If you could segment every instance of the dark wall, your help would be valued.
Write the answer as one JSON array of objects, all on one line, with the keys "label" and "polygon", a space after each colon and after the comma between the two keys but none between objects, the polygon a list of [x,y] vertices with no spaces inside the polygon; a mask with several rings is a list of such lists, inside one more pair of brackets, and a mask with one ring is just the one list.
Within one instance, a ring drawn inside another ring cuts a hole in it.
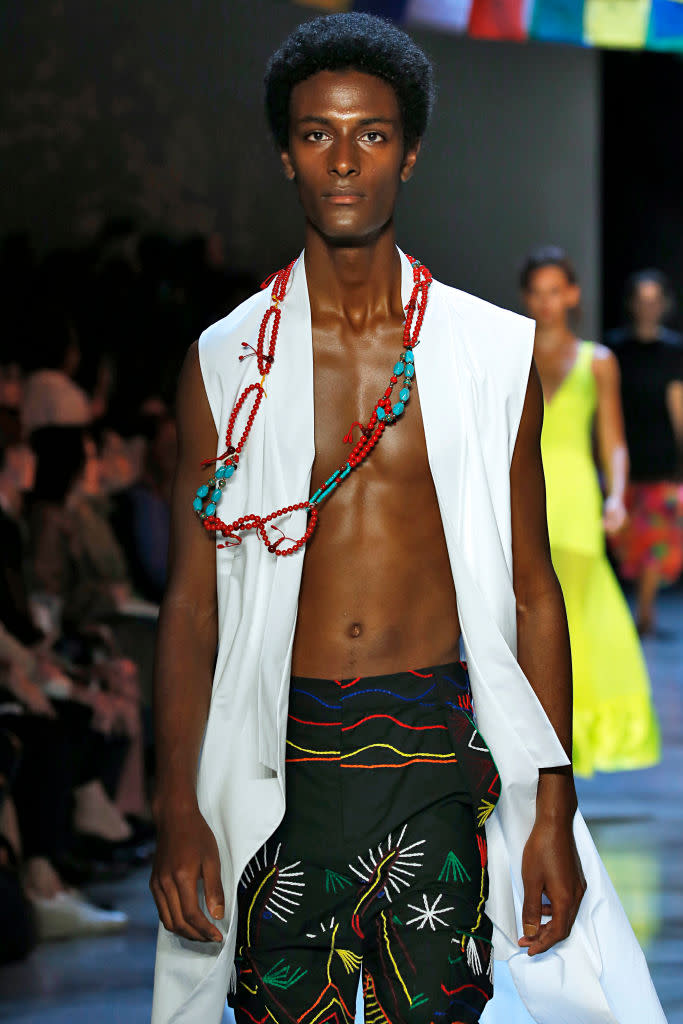
[{"label": "dark wall", "polygon": [[[301,18],[314,13],[280,0],[135,0],[34,0],[5,7],[0,42],[4,105],[0,113],[0,232],[29,226],[41,248],[88,236],[109,214],[132,214],[142,225],[177,232],[221,230],[231,263],[263,273],[286,262],[301,243],[300,215],[291,188],[282,180],[261,112],[261,75],[268,54]],[[569,248],[584,282],[585,331],[592,334],[598,319],[599,222],[598,153],[599,79],[596,52],[551,46],[486,43],[420,31],[417,35],[436,60],[440,85],[439,105],[416,178],[406,187],[398,220],[401,244],[427,262],[438,277],[506,305],[517,305],[516,270],[527,248],[551,240]]]},{"label": "dark wall", "polygon": [[631,271],[656,266],[665,271],[672,280],[678,300],[677,326],[682,325],[683,276],[683,59],[673,55],[646,53],[605,53],[603,58],[604,102],[604,238],[605,326],[610,328],[622,320],[622,289],[625,278]]}]

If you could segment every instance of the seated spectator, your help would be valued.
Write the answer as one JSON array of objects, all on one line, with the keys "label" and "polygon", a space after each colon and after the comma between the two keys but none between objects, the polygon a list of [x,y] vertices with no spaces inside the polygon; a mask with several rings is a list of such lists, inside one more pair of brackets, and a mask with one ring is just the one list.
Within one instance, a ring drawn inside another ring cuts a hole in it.
[{"label": "seated spectator", "polygon": [[[20,867],[21,888],[32,909],[30,920],[26,920],[25,908],[14,886],[10,892],[10,908],[25,935],[30,935],[33,925],[39,939],[44,940],[118,931],[127,924],[126,914],[98,908],[66,883],[58,867],[68,852],[71,840],[72,800],[76,807],[76,817],[87,818],[87,805],[99,783],[95,774],[98,737],[87,725],[88,710],[80,709],[86,717],[61,717],[48,697],[14,658],[13,643],[0,625],[0,736],[10,738],[18,754],[10,772],[4,773],[5,801],[11,795],[11,814],[2,816],[4,863],[16,871]],[[4,960],[27,954],[33,944],[25,938],[17,948],[16,943],[2,953]]]},{"label": "seated spectator", "polygon": [[156,603],[160,602],[166,582],[167,560],[170,529],[170,494],[176,459],[176,431],[174,419],[167,415],[145,418],[145,430],[147,441],[143,471],[139,480],[115,495],[113,503],[112,524],[125,551],[136,588],[145,598]]},{"label": "seated spectator", "polygon": [[98,504],[100,495],[99,466],[95,445],[91,437],[78,427],[49,427],[32,434],[31,442],[37,457],[37,471],[31,511],[33,578],[35,589],[55,596],[63,602],[62,613],[64,625],[77,628],[109,620],[131,598],[132,590],[126,559],[110,525]]},{"label": "seated spectator", "polygon": [[110,381],[107,372],[98,377],[98,392],[92,399],[74,379],[81,357],[79,342],[74,325],[62,311],[49,308],[43,310],[35,328],[37,335],[34,344],[40,363],[39,368],[30,374],[25,383],[21,411],[21,418],[26,437],[39,428],[52,425],[86,425],[103,413]]},{"label": "seated spectator", "polygon": [[[51,697],[75,701],[90,708],[102,732],[109,733],[114,729],[126,737],[125,754],[119,771],[108,787],[110,797],[117,802],[119,812],[145,818],[148,812],[144,774],[143,735],[141,719],[140,692],[135,665],[128,659],[100,653],[97,661],[79,668],[59,658],[52,646],[61,639],[56,631],[47,635],[37,627],[31,613],[26,583],[25,560],[25,528],[21,516],[23,494],[30,490],[33,482],[35,459],[31,451],[16,438],[0,444],[0,621],[13,642],[13,657]],[[130,839],[130,827],[122,821],[118,833],[110,836],[111,840]],[[64,713],[65,703],[59,707]]]}]

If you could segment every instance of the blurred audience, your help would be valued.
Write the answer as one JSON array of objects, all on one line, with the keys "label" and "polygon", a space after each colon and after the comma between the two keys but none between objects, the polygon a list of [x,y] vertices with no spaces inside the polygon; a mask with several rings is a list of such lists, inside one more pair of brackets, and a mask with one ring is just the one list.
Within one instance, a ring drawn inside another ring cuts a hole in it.
[{"label": "blurred audience", "polygon": [[89,881],[121,878],[151,856],[155,837],[148,807],[154,772],[149,700],[155,620],[166,577],[171,484],[175,468],[176,438],[172,409],[178,372],[190,342],[259,287],[251,275],[227,273],[221,237],[170,239],[157,233],[140,236],[131,220],[120,217],[105,224],[89,246],[37,256],[28,235],[19,233],[0,240],[0,299],[3,305],[3,344],[0,359],[0,920],[0,963],[26,957],[39,941],[113,932],[127,926],[124,912],[97,906],[86,894]]},{"label": "blurred audience", "polygon": [[627,440],[630,456],[630,482],[625,499],[629,518],[623,528],[609,540],[623,577],[637,582],[637,624],[642,635],[652,632],[655,626],[655,603],[659,586],[677,581],[683,567],[683,353],[682,336],[663,325],[674,305],[670,284],[662,271],[651,269],[633,273],[626,286],[627,325],[608,334],[608,341],[619,362],[621,374],[621,390]]}]

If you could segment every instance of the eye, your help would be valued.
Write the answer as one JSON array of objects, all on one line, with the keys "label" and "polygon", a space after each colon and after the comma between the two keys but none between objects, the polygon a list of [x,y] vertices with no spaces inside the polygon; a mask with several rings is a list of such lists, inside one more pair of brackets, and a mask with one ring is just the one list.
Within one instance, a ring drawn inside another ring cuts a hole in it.
[{"label": "eye", "polygon": [[321,130],[314,130],[306,134],[305,139],[315,142],[321,142],[327,137],[325,132]]},{"label": "eye", "polygon": [[371,143],[375,143],[380,142],[385,140],[385,136],[380,132],[375,130],[371,130],[363,134],[362,138]]}]

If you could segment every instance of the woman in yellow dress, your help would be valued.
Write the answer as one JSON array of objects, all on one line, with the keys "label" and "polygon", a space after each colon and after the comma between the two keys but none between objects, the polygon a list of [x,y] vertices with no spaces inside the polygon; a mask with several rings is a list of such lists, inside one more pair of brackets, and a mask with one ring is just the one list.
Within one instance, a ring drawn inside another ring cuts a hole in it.
[{"label": "woman in yellow dress", "polygon": [[[534,356],[544,392],[545,410],[541,445],[546,483],[548,520],[553,563],[564,593],[570,634],[574,684],[574,771],[580,775],[645,767],[660,760],[660,740],[648,675],[636,629],[620,587],[605,554],[605,533],[617,532],[625,522],[624,496],[628,480],[628,459],[621,407],[618,364],[613,354],[601,345],[577,339],[568,322],[580,299],[580,291],[573,268],[562,250],[549,246],[530,255],[522,272],[521,285],[528,312],[537,322]],[[599,458],[608,489],[604,501],[593,456],[593,429],[594,424]]]}]

